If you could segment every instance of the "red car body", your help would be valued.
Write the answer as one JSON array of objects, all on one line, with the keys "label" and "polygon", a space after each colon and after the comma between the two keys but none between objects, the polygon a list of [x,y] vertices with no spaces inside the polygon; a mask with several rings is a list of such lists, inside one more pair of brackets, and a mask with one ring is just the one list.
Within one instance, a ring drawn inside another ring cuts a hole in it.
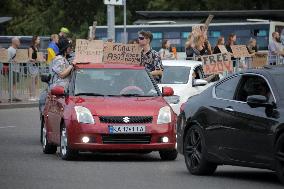
[{"label": "red car body", "polygon": [[[110,152],[121,151],[151,151],[174,150],[176,142],[176,116],[171,109],[171,122],[166,124],[157,124],[159,111],[162,107],[169,106],[162,95],[153,97],[144,97],[104,96],[79,96],[59,95],[63,93],[62,88],[58,88],[49,93],[44,111],[44,124],[46,128],[46,133],[47,139],[52,145],[60,146],[60,132],[61,124],[64,123],[68,134],[68,147],[73,150],[80,151],[106,151]],[[146,125],[146,132],[142,134],[110,134],[109,125]],[[77,64],[76,69],[133,69],[144,70],[144,67],[129,65],[105,64]],[[76,116],[74,106],[82,106],[88,108],[93,116],[95,123],[91,124],[79,123]],[[126,117],[130,119],[135,119],[136,123],[123,123],[122,119]],[[90,141],[85,144],[82,140],[83,137],[89,137]],[[163,93],[172,93],[171,89],[167,88]],[[162,141],[161,137],[168,137],[168,142]]]}]

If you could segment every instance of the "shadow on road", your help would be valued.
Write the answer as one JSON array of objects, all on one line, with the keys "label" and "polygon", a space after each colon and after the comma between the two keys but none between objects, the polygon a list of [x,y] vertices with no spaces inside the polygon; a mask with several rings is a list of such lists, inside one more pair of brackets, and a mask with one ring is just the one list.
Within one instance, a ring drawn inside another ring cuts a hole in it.
[{"label": "shadow on road", "polygon": [[73,160],[76,161],[87,161],[106,162],[149,162],[153,162],[162,161],[159,157],[158,155],[154,156],[153,153],[146,154],[128,153],[80,153],[76,159]]}]

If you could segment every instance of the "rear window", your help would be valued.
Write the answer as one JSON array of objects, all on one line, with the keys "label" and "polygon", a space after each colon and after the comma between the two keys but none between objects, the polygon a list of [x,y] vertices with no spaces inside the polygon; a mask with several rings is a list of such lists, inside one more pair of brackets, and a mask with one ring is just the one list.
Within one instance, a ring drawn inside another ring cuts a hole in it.
[{"label": "rear window", "polygon": [[164,69],[162,78],[161,83],[164,84],[184,84],[188,83],[190,71],[191,68],[190,67],[180,66],[164,66]]}]

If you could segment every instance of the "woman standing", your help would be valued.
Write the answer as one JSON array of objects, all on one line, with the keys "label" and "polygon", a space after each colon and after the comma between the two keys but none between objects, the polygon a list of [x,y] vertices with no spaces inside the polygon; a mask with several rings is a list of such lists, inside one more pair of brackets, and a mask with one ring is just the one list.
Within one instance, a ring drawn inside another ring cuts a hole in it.
[{"label": "woman standing", "polygon": [[174,57],[172,53],[170,53],[170,45],[171,45],[169,40],[163,40],[162,45],[162,47],[159,52],[160,56],[162,60],[165,59],[173,59]]},{"label": "woman standing", "polygon": [[218,46],[220,45],[224,45],[225,44],[225,40],[223,36],[220,36],[217,41],[217,43],[215,47],[214,46],[213,54],[217,54],[222,52],[221,51]]},{"label": "woman standing", "polygon": [[39,70],[37,60],[37,53],[39,50],[40,41],[40,37],[36,35],[32,38],[30,49],[29,47],[28,51],[29,61],[28,67],[29,73],[31,77],[31,80],[29,88],[30,97],[29,101],[34,101],[39,100],[35,97],[39,95],[38,83],[38,76]]}]

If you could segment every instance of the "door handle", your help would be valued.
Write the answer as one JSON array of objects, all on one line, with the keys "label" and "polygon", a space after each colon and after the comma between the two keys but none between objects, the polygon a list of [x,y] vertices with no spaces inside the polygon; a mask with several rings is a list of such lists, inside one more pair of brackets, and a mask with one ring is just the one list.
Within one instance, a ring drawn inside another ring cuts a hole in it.
[{"label": "door handle", "polygon": [[224,110],[232,112],[234,112],[234,109],[231,107],[227,107],[225,108],[224,109]]}]

